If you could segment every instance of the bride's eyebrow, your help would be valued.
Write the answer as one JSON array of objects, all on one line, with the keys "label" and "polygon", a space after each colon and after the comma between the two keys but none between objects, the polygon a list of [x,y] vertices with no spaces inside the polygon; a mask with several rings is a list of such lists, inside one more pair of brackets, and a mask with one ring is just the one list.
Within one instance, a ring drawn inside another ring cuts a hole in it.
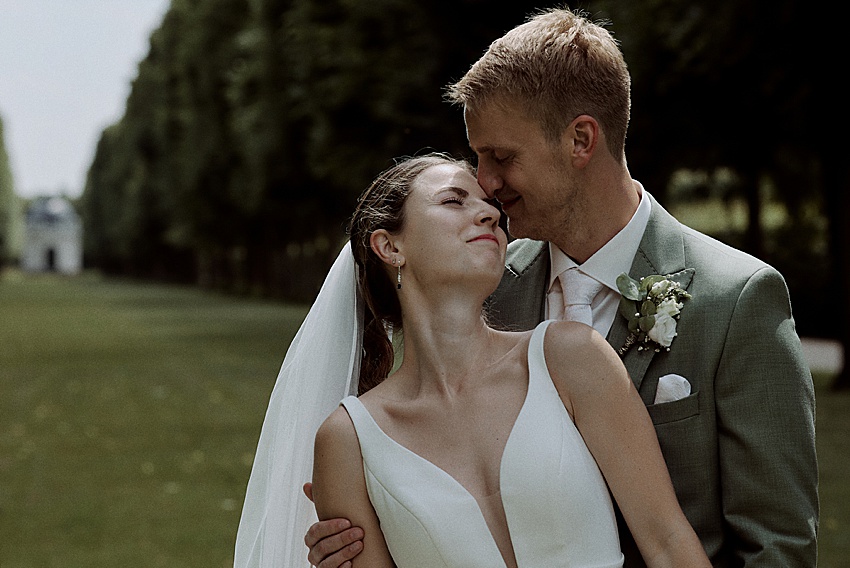
[{"label": "bride's eyebrow", "polygon": [[440,194],[447,192],[452,192],[462,198],[466,198],[469,196],[469,192],[461,188],[451,186],[449,187],[444,187],[437,193]]}]

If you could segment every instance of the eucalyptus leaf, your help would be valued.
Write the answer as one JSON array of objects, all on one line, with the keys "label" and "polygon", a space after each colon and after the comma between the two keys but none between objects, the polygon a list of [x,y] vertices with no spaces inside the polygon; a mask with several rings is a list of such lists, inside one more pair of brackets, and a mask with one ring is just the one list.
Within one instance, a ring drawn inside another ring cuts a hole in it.
[{"label": "eucalyptus leaf", "polygon": [[640,289],[644,294],[644,295],[648,293],[652,286],[661,281],[665,279],[665,277],[660,275],[652,275],[650,276],[644,277],[640,283]]},{"label": "eucalyptus leaf", "polygon": [[649,332],[655,324],[656,318],[655,314],[639,318],[639,326],[641,330],[645,332]]},{"label": "eucalyptus leaf", "polygon": [[629,299],[621,295],[619,303],[619,314],[627,320],[634,318],[637,312],[637,308],[635,302]]},{"label": "eucalyptus leaf", "polygon": [[641,314],[645,316],[653,315],[654,316],[657,312],[657,307],[653,301],[649,300],[645,300],[641,305]]},{"label": "eucalyptus leaf", "polygon": [[638,301],[642,299],[638,282],[625,273],[618,276],[616,281],[618,289],[623,297],[630,299],[628,300]]}]

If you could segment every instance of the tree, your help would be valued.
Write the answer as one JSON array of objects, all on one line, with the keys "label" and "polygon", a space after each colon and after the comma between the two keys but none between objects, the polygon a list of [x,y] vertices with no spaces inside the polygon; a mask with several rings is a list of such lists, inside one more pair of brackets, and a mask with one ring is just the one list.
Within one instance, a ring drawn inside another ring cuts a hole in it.
[{"label": "tree", "polygon": [[826,305],[831,308],[828,315],[838,322],[836,334],[844,347],[845,363],[833,384],[835,389],[850,390],[850,368],[847,364],[847,356],[850,352],[850,327],[846,322],[850,321],[850,296],[843,293],[843,283],[850,282],[850,226],[847,221],[847,216],[850,211],[850,166],[847,159],[850,149],[846,134],[850,129],[850,118],[844,110],[844,102],[841,90],[836,88],[835,73],[843,63],[837,60],[846,52],[842,37],[835,33],[818,35],[817,48],[813,52],[818,54],[811,63],[815,71],[814,94],[811,109],[826,109],[826,113],[810,112],[815,125],[812,134],[814,149],[822,158],[822,188],[828,216],[832,269],[825,279],[827,284]]},{"label": "tree", "polygon": [[5,137],[2,117],[0,117],[0,269],[5,262],[12,260],[20,254],[20,237],[22,221],[21,203],[14,189],[14,182],[7,152],[5,148]]},{"label": "tree", "polygon": [[[221,287],[258,289],[290,295],[303,291],[311,298],[333,255],[355,198],[377,172],[389,165],[394,157],[434,149],[468,154],[460,112],[442,102],[442,88],[466,69],[487,42],[500,35],[493,25],[511,26],[510,10],[496,11],[497,17],[482,17],[479,1],[424,6],[405,0],[378,0],[364,4],[339,1],[321,3],[309,0],[174,0],[159,29],[152,34],[149,54],[140,64],[122,120],[105,134],[90,173],[84,204],[90,223],[88,245],[92,258],[137,275],[168,275],[187,254],[198,281]],[[480,46],[470,47],[469,37],[481,38]],[[298,286],[292,275],[312,283]],[[297,266],[297,272],[280,268],[289,264]],[[526,14],[514,8],[517,20]],[[443,18],[450,7],[455,16]]]},{"label": "tree", "polygon": [[[102,209],[91,238],[117,266],[142,274],[191,279],[219,287],[311,299],[334,253],[355,197],[395,157],[436,149],[470,157],[460,110],[443,102],[443,88],[461,76],[490,43],[536,10],[533,2],[514,2],[494,11],[482,0],[376,0],[369,2],[298,0],[174,0],[160,28],[152,34],[150,54],[142,61],[121,122],[105,134],[93,164],[86,199]],[[633,75],[633,114],[627,146],[631,172],[663,201],[673,173],[680,169],[735,172],[727,192],[748,202],[750,220],[746,234],[716,235],[776,265],[787,277],[799,327],[807,333],[837,334],[839,325],[819,314],[830,312],[827,277],[811,279],[807,270],[828,262],[827,253],[810,247],[825,232],[817,226],[825,213],[830,215],[832,275],[844,279],[850,242],[839,221],[845,206],[846,174],[840,166],[845,147],[830,142],[837,120],[813,121],[807,109],[837,108],[827,57],[811,56],[815,40],[799,31],[806,7],[798,0],[766,3],[762,0],[648,0],[639,3],[616,0],[593,0],[587,3],[592,18],[610,18]],[[761,223],[764,187],[769,187],[791,212],[787,226],[766,232]],[[815,53],[841,53],[837,45]]]},{"label": "tree", "polygon": [[[713,171],[721,167],[733,170],[740,182],[734,190],[745,198],[749,209],[748,231],[739,242],[732,243],[778,267],[788,279],[798,327],[806,333],[841,337],[846,350],[848,334],[841,322],[850,318],[850,299],[831,295],[833,283],[848,278],[850,239],[844,219],[848,210],[847,142],[833,134],[843,131],[847,121],[840,109],[833,79],[837,56],[843,49],[835,35],[806,30],[808,6],[800,0],[762,1],[649,0],[640,4],[601,0],[595,3],[612,21],[633,74],[633,117],[628,144],[631,170],[661,197],[672,172],[679,167]],[[764,186],[770,186],[789,212],[789,224],[768,235],[761,224]],[[817,253],[818,219],[829,218],[830,251]],[[825,118],[813,113],[813,109],[826,109]],[[839,383],[850,385],[844,372]],[[843,318],[833,317],[837,305]]]}]

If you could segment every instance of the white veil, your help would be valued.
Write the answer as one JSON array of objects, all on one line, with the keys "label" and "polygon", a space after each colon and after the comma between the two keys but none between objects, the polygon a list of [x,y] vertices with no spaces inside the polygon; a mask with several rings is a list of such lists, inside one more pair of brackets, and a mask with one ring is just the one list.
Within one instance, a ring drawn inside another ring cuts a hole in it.
[{"label": "white veil", "polygon": [[309,566],[304,537],[309,526],[317,520],[314,507],[302,491],[303,484],[312,478],[314,436],[319,426],[345,396],[356,391],[362,345],[362,304],[357,291],[356,266],[348,242],[335,261],[313,305],[288,349],[270,399],[252,469],[237,535],[234,568],[296,568]]}]

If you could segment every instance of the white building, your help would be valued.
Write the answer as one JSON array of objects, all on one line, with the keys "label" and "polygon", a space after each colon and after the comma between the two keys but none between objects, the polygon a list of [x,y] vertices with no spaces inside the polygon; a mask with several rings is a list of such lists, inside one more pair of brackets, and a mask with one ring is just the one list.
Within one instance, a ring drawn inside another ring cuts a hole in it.
[{"label": "white building", "polygon": [[23,270],[33,272],[56,272],[66,274],[78,274],[82,269],[82,227],[80,219],[70,202],[65,198],[53,196],[36,198],[30,205],[26,213],[21,261]]}]

